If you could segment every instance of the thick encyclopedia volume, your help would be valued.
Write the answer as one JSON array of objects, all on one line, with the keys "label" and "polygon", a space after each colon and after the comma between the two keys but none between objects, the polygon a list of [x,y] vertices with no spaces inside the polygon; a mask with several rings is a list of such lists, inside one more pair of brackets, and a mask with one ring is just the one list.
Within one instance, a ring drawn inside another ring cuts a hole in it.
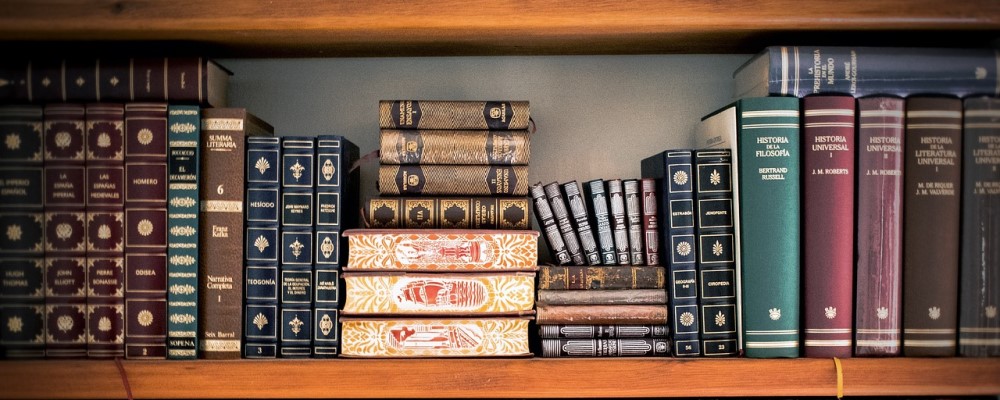
[{"label": "thick encyclopedia volume", "polygon": [[664,268],[657,266],[540,266],[539,271],[539,289],[560,290],[627,289],[663,289],[665,284]]},{"label": "thick encyclopedia volume", "polygon": [[474,165],[528,165],[530,156],[530,132],[526,130],[384,130],[380,131],[380,163],[385,164],[451,164]]},{"label": "thick encyclopedia volume", "polygon": [[540,304],[536,306],[537,312],[536,320],[539,325],[566,324],[586,325],[591,324],[625,325],[632,324],[650,324],[663,325],[668,323],[668,311],[666,305],[548,305]]},{"label": "thick encyclopedia volume", "polygon": [[962,142],[962,104],[959,98],[929,97],[916,96],[906,99],[906,114],[904,152],[904,160],[903,273],[903,356],[954,356],[956,349],[958,310],[959,251]]},{"label": "thick encyclopedia volume", "polygon": [[572,224],[567,205],[557,182],[553,182],[542,187],[544,191],[555,220],[573,264],[576,265],[587,265],[588,258],[585,258],[583,251],[580,245],[579,237]]},{"label": "thick encyclopedia volume", "polygon": [[850,357],[852,353],[853,296],[854,280],[854,235],[855,129],[855,98],[848,96],[810,96],[803,99],[803,211],[803,264],[802,275],[804,299],[803,308],[804,356],[809,357]]},{"label": "thick encyclopedia volume", "polygon": [[168,109],[168,222],[167,319],[167,359],[195,359],[197,355],[197,286],[197,265],[199,232],[198,217],[198,202],[199,152],[201,127],[200,108],[196,106],[170,105]]},{"label": "thick encyclopedia volume", "polygon": [[281,187],[280,155],[281,137],[257,136],[246,138],[246,196],[244,260],[244,281],[245,308],[244,313],[244,338],[243,357],[248,358],[275,358],[278,353],[278,327],[280,323],[278,308],[278,294],[280,290],[279,259],[280,247],[279,220],[281,205],[280,197]]},{"label": "thick encyclopedia volume", "polygon": [[535,216],[544,235],[553,260],[557,265],[564,265],[572,263],[572,260],[565,242],[564,242],[553,212],[540,182],[531,186],[529,190],[532,200]]},{"label": "thick encyclopedia volume", "polygon": [[570,214],[573,227],[579,238],[581,249],[586,260],[586,265],[601,265],[601,260],[597,245],[589,220],[588,212],[579,188],[578,184],[575,180],[561,185]]},{"label": "thick encyclopedia volume", "polygon": [[422,319],[400,318],[383,319],[379,318],[365,319],[343,318],[341,349],[344,357],[385,358],[444,357],[476,357],[529,356],[528,327],[529,318],[520,318],[451,318]]},{"label": "thick encyclopedia volume", "polygon": [[586,201],[590,206],[590,225],[596,238],[601,259],[601,265],[617,265],[614,240],[610,224],[608,200],[605,189],[604,181],[600,179],[596,179],[585,183],[583,188]]},{"label": "thick encyclopedia volume", "polygon": [[665,357],[670,355],[670,342],[665,338],[631,338],[627,339],[541,339],[542,357],[653,357],[657,356]]},{"label": "thick encyclopedia volume", "polygon": [[513,273],[447,273],[443,274],[409,273],[345,273],[346,297],[343,313],[347,316],[376,315],[454,315],[471,316],[531,314],[534,304],[535,272],[517,272]]},{"label": "thick encyclopedia volume", "polygon": [[537,302],[552,305],[585,305],[589,304],[596,305],[632,304],[667,304],[666,290],[658,289],[635,289],[585,290],[556,290],[544,289],[537,292]]},{"label": "thick encyclopedia volume", "polygon": [[812,94],[846,94],[858,97],[879,94],[903,96],[924,93],[947,93],[959,96],[978,94],[1000,95],[1000,82],[997,75],[1000,56],[994,49],[904,48],[808,46],[798,47],[770,46],[739,68],[734,75],[736,84],[734,98],[769,95],[802,97]]},{"label": "thick encyclopedia volume", "polygon": [[537,231],[471,230],[378,230],[354,229],[343,233],[349,240],[349,260],[345,269],[358,271],[537,271]]},{"label": "thick encyclopedia volume", "polygon": [[379,102],[380,128],[385,129],[437,129],[460,130],[464,129],[487,130],[523,130],[528,128],[530,117],[529,103],[525,101],[451,101],[383,100]]},{"label": "thick encyclopedia volume", "polygon": [[993,98],[970,98],[965,100],[963,143],[962,220],[961,269],[958,347],[960,356],[1000,356],[1000,319],[996,316],[1000,304],[1000,236],[1000,178],[1000,100]]},{"label": "thick encyclopedia volume", "polygon": [[281,332],[279,336],[281,357],[290,358],[309,357],[312,351],[313,311],[312,296],[314,285],[313,276],[315,261],[314,257],[315,235],[315,137],[299,136],[284,136],[281,143],[281,231],[279,260],[280,264],[280,320]]},{"label": "thick encyclopedia volume", "polygon": [[702,351],[704,356],[729,356],[737,354],[737,335],[736,282],[734,244],[731,166],[731,152],[727,150],[694,150],[696,215],[695,228],[697,239],[698,302],[700,311]]},{"label": "thick encyclopedia volume", "polygon": [[903,186],[904,161],[903,148],[904,100],[892,97],[858,98],[857,202],[857,247],[855,305],[855,356],[891,356],[899,354],[901,334],[901,302]]},{"label": "thick encyclopedia volume", "polygon": [[525,197],[381,197],[366,200],[362,207],[362,215],[366,228],[455,229],[530,229],[529,198]]},{"label": "thick encyclopedia volume", "polygon": [[644,255],[645,251],[645,247],[643,233],[642,208],[640,199],[641,193],[639,181],[635,179],[623,180],[623,192],[626,216],[629,247],[630,261],[631,265],[647,265]]},{"label": "thick encyclopedia volume", "polygon": [[0,127],[6,138],[0,157],[0,188],[5,198],[0,204],[0,225],[11,234],[0,235],[0,270],[3,274],[0,286],[0,356],[7,358],[43,358],[45,345],[44,245],[43,128],[43,109],[39,106],[0,106]]},{"label": "thick encyclopedia volume", "polygon": [[382,195],[458,195],[481,196],[524,196],[528,194],[528,166],[455,165],[380,165],[378,189]]},{"label": "thick encyclopedia volume", "polygon": [[199,320],[198,325],[199,353],[202,359],[235,359],[241,356],[244,269],[243,262],[244,224],[245,178],[243,168],[245,164],[247,137],[273,135],[273,128],[242,108],[208,108],[202,110],[201,169],[200,213],[199,222],[200,229],[198,291]]},{"label": "thick encyclopedia volume", "polygon": [[666,325],[655,325],[651,324],[643,325],[556,325],[543,325],[539,326],[539,337],[543,339],[575,339],[580,338],[587,339],[591,338],[598,339],[637,338],[667,338],[670,328]]},{"label": "thick encyclopedia volume", "polygon": [[624,191],[622,180],[619,179],[607,180],[607,193],[609,204],[609,211],[610,225],[615,245],[615,249],[618,265],[630,265],[631,263],[628,226],[626,216]]}]

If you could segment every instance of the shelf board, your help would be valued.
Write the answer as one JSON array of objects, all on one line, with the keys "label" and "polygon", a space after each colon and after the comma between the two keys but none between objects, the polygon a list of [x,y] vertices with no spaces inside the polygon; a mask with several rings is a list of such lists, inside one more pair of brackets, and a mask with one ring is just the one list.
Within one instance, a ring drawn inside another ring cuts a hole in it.
[{"label": "shelf board", "polygon": [[408,56],[431,55],[580,54],[693,53],[754,52],[768,44],[887,44],[928,46],[940,44],[982,46],[997,38],[1000,28],[1000,2],[989,0],[945,2],[938,0],[842,0],[835,3],[819,0],[771,0],[741,1],[663,0],[601,1],[557,0],[530,2],[450,0],[408,1],[342,1],[302,0],[290,2],[167,0],[103,0],[81,1],[47,0],[0,1],[0,41],[26,43],[29,50],[38,41],[71,43],[75,49],[89,41],[164,41],[189,43],[226,56],[259,57],[286,56]]},{"label": "shelf board", "polygon": [[[122,361],[134,398],[466,398],[479,397],[502,398],[804,396],[834,396],[836,392],[836,371],[832,359],[753,360],[747,359],[534,359],[287,360],[191,361]],[[1000,393],[1000,359],[917,358],[855,359],[843,359],[844,395],[987,395]],[[0,362],[0,398],[121,398],[126,394],[115,362],[85,360],[69,361],[42,360]]]}]

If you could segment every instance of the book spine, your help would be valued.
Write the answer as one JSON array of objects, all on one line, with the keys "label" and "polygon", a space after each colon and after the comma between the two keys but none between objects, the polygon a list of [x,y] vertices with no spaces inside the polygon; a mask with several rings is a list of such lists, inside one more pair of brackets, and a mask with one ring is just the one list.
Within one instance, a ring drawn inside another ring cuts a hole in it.
[{"label": "book spine", "polygon": [[167,310],[167,254],[168,148],[167,105],[163,103],[127,103],[125,107],[125,208],[126,325],[125,336],[126,357],[136,359],[162,359],[166,358]]},{"label": "book spine", "polygon": [[904,104],[902,99],[886,97],[859,98],[857,105],[858,114],[857,197],[857,249],[855,315],[855,356],[899,356],[901,333],[902,214],[904,161],[903,152],[903,130]]},{"label": "book spine", "polygon": [[45,200],[46,320],[46,358],[77,358],[86,356],[86,280],[86,226],[85,109],[83,105],[55,103],[45,106]]},{"label": "book spine", "polygon": [[804,357],[850,357],[852,352],[854,253],[855,111],[855,98],[848,96],[814,96],[803,99],[803,196],[803,264],[802,277],[804,298],[803,308]]},{"label": "book spine", "polygon": [[623,185],[620,179],[607,180],[607,191],[610,209],[610,227],[613,235],[617,260],[617,265],[630,265],[629,239],[625,207],[625,200],[623,190]]},{"label": "book spine", "polygon": [[646,265],[660,265],[659,252],[660,238],[659,240],[658,204],[656,181],[653,179],[640,179],[640,194],[642,213],[642,229],[644,248],[644,257],[646,261]]},{"label": "book spine", "polygon": [[[343,324],[342,356],[349,357],[384,358],[443,357],[485,357],[530,355],[528,336],[528,318],[485,318],[427,319],[392,318],[388,319],[344,319]],[[489,335],[469,334],[473,332],[489,332]]]},{"label": "book spine", "polygon": [[553,213],[542,186],[540,182],[531,186],[529,191],[532,198],[535,216],[544,233],[547,244],[554,262],[559,265],[571,264],[572,260],[568,249],[557,224]]},{"label": "book spine", "polygon": [[167,359],[195,359],[197,355],[197,310],[198,222],[198,194],[200,123],[200,108],[196,106],[169,105],[167,113],[168,137],[168,239],[167,256],[168,260],[167,279]]},{"label": "book spine", "polygon": [[362,271],[537,271],[537,231],[483,230],[356,230],[346,231],[349,241],[349,254],[348,265],[351,270]]},{"label": "book spine", "polygon": [[95,103],[86,105],[86,127],[87,247],[87,320],[87,353],[89,358],[112,358],[125,356],[124,338],[125,332],[125,281],[124,236],[125,232],[124,203],[125,188],[124,151],[124,105],[112,103]]},{"label": "book spine", "polygon": [[0,269],[2,276],[0,283],[0,322],[0,355],[6,358],[43,358],[45,350],[45,301],[44,204],[45,192],[43,162],[43,108],[38,106],[0,106],[0,128],[5,136],[4,146],[0,156],[0,190],[5,198],[0,204],[0,226],[5,227],[4,240],[0,240]]},{"label": "book spine", "polygon": [[481,196],[527,196],[528,166],[456,165],[381,165],[379,169],[379,189],[381,195],[458,195]]},{"label": "book spine", "polygon": [[584,194],[592,209],[590,224],[595,233],[599,249],[601,261],[600,265],[617,265],[616,261],[615,246],[610,223],[608,201],[604,186],[604,181],[600,179],[589,181],[584,184]]},{"label": "book spine", "polygon": [[588,213],[576,181],[561,184],[565,202],[568,206],[570,216],[566,218],[571,222],[571,226],[579,239],[579,244],[582,255],[585,259],[585,265],[600,265],[601,261],[597,246],[589,221]]},{"label": "book spine", "polygon": [[568,325],[563,324],[559,325],[543,325],[539,326],[539,338],[544,339],[606,339],[629,338],[667,338],[669,333],[669,327],[665,325]]},{"label": "book spine", "polygon": [[665,357],[670,355],[670,344],[668,340],[660,338],[635,338],[631,339],[541,339],[542,357],[550,358],[557,357]]},{"label": "book spine", "polygon": [[280,276],[280,307],[282,332],[280,336],[280,356],[284,358],[295,358],[310,357],[312,353],[312,310],[315,234],[315,158],[316,146],[315,137],[287,136],[282,139],[281,170],[283,175],[281,181],[282,197]]},{"label": "book spine", "polygon": [[275,358],[279,352],[276,323],[280,323],[278,308],[279,278],[279,220],[281,180],[280,165],[280,137],[247,137],[246,142],[246,188],[245,255],[244,284],[245,300],[243,357],[248,358]]},{"label": "book spine", "polygon": [[799,99],[782,97],[742,99],[739,103],[739,150],[741,154],[741,215],[744,232],[742,236],[743,326],[746,356],[757,358],[782,357],[797,357],[799,353],[799,316],[800,232]]},{"label": "book spine", "polygon": [[731,169],[731,152],[727,150],[695,150],[693,155],[695,167],[696,225],[697,244],[698,302],[702,324],[700,331],[703,355],[708,356],[731,356],[737,354],[737,321],[740,317],[736,309],[736,282]]},{"label": "book spine", "polygon": [[520,272],[503,274],[421,274],[415,273],[395,274],[373,273],[348,273],[344,275],[346,286],[346,301],[343,309],[344,315],[443,315],[447,314],[479,316],[530,312],[534,306],[535,273]]},{"label": "book spine", "polygon": [[651,266],[540,266],[539,271],[539,289],[558,290],[628,289],[663,289],[665,284],[664,267]]},{"label": "book spine", "polygon": [[66,101],[65,94],[65,63],[62,59],[43,58],[29,61],[27,79],[29,87],[29,101],[45,104],[64,102]]},{"label": "book spine", "polygon": [[667,304],[666,291],[659,289],[631,289],[625,290],[618,289],[614,290],[539,290],[537,294],[537,302],[552,305],[582,305],[591,304],[595,305],[636,304]]},{"label": "book spine", "polygon": [[528,130],[391,130],[383,129],[380,133],[380,163],[385,164],[420,164],[495,165],[528,165],[530,154],[530,136]]},{"label": "book spine", "polygon": [[417,229],[530,229],[529,198],[525,197],[380,197],[366,200],[362,208],[363,218],[367,228],[394,229],[398,228]]},{"label": "book spine", "polygon": [[639,324],[650,324],[663,325],[668,323],[668,311],[666,305],[573,305],[557,306],[540,304],[536,306],[537,313],[536,320],[538,325],[565,324],[578,324],[582,325],[597,324],[620,325]]},{"label": "book spine", "polygon": [[446,101],[384,100],[379,102],[380,122],[380,129],[405,129],[490,130],[523,130],[529,127],[530,109],[528,101]]},{"label": "book spine", "polygon": [[1000,355],[1000,321],[997,317],[997,310],[1000,305],[1000,239],[997,235],[1000,231],[1000,178],[1000,160],[997,156],[1000,148],[1000,100],[993,98],[971,98],[964,101],[964,110],[962,200],[962,225],[958,351],[960,355],[978,357]]},{"label": "book spine", "polygon": [[631,265],[647,265],[644,257],[645,249],[643,234],[642,207],[640,203],[640,198],[641,194],[639,181],[634,179],[623,180],[623,191],[627,225],[630,261]]},{"label": "book spine", "polygon": [[903,356],[955,356],[957,346],[960,210],[961,163],[962,157],[962,104],[959,98],[910,97],[906,101],[906,118],[904,152],[904,189],[903,274],[905,278],[903,292]]}]

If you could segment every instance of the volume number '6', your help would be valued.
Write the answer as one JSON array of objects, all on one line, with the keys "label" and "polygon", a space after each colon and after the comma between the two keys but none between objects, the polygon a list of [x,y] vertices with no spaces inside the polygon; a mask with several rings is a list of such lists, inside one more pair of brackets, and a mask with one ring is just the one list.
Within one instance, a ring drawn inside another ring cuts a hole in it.
[{"label": "volume number '6'", "polygon": [[217,188],[217,193],[221,195],[224,194],[224,185],[219,185]]}]

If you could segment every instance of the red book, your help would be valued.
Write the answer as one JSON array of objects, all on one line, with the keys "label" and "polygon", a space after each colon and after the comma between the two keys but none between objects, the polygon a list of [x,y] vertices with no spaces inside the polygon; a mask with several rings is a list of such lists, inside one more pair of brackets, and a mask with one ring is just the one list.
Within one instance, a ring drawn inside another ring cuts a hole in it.
[{"label": "red book", "polygon": [[903,99],[890,97],[858,98],[858,117],[857,220],[857,250],[855,328],[855,356],[894,356],[900,353],[901,305],[902,229],[903,195]]},{"label": "red book", "polygon": [[803,138],[803,266],[802,275],[804,291],[803,326],[805,342],[804,353],[805,357],[850,357],[852,353],[854,267],[853,263],[855,151],[855,99],[851,96],[810,96],[802,100],[804,121]]}]

